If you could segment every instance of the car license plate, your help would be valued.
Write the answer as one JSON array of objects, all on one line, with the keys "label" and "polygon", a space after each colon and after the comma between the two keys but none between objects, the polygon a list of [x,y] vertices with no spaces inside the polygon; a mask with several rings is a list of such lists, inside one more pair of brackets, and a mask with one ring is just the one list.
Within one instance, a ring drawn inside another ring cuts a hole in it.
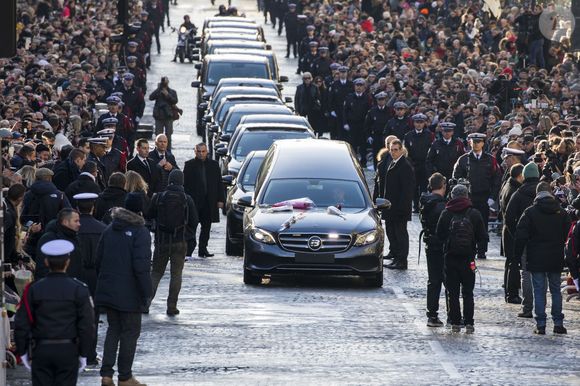
[{"label": "car license plate", "polygon": [[333,254],[309,254],[297,253],[295,257],[295,262],[298,263],[324,264],[333,264],[335,259]]}]

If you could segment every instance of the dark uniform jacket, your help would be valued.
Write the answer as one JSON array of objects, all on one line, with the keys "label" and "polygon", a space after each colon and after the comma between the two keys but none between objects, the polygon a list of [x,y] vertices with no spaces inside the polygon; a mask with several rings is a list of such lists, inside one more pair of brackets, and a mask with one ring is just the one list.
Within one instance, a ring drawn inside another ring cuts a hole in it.
[{"label": "dark uniform jacket", "polygon": [[[26,298],[16,313],[15,322],[15,332],[16,354],[22,355],[28,352],[30,338],[36,341],[45,340],[77,339],[79,349],[79,356],[88,357],[91,351],[92,342],[94,338],[94,311],[87,286],[78,280],[68,277],[66,273],[53,273],[47,274],[47,277],[32,284],[26,293]],[[30,320],[25,303],[28,304],[33,321]]]},{"label": "dark uniform jacket", "polygon": [[42,253],[41,248],[47,242],[59,239],[67,240],[73,244],[75,248],[73,252],[70,255],[70,263],[66,273],[70,276],[82,280],[83,276],[83,257],[78,238],[76,232],[59,224],[56,219],[47,224],[44,234],[37,243],[36,260],[35,280],[45,277],[48,273],[48,267],[43,263],[46,256]]},{"label": "dark uniform jacket", "polygon": [[337,80],[332,83],[329,89],[329,102],[328,104],[330,112],[334,111],[337,115],[337,119],[341,119],[343,111],[344,102],[348,94],[354,92],[354,85],[352,81],[347,80],[344,85],[340,80]]},{"label": "dark uniform jacket", "polygon": [[436,230],[438,221],[441,214],[445,208],[446,200],[443,196],[433,193],[423,193],[420,198],[420,218],[424,233],[423,239],[427,247],[431,250],[443,251],[443,243],[437,235]]},{"label": "dark uniform jacket", "polygon": [[145,104],[144,95],[142,90],[134,85],[130,88],[127,89],[123,84],[120,88],[119,86],[116,91],[123,92],[122,100],[124,103],[123,113],[135,122],[135,118],[141,118],[143,115]]},{"label": "dark uniform jacket", "polygon": [[360,96],[355,93],[352,93],[347,96],[344,103],[343,118],[343,125],[347,123],[350,127],[350,135],[360,141],[362,139],[366,139],[368,136],[364,128],[364,124],[366,116],[371,107],[371,101],[368,93],[364,92]]},{"label": "dark uniform jacket", "polygon": [[99,158],[92,152],[88,154],[87,159],[91,161],[96,163],[98,172],[97,174],[96,181],[99,186],[101,189],[105,189],[107,185],[108,181],[107,172],[105,167],[102,161],[102,158]]},{"label": "dark uniform jacket", "polygon": [[284,17],[284,21],[287,41],[291,42],[295,42],[297,40],[298,32],[297,27],[298,29],[297,12],[287,12]]},{"label": "dark uniform jacket", "polygon": [[64,191],[72,182],[76,181],[81,172],[76,164],[72,161],[73,160],[69,158],[64,161],[59,163],[56,167],[54,171],[53,182],[59,190]]},{"label": "dark uniform jacket", "polygon": [[408,158],[416,171],[418,170],[425,169],[426,165],[426,160],[429,149],[430,148],[434,138],[434,134],[426,128],[419,132],[414,129],[406,134],[404,138],[404,144],[408,151]]},{"label": "dark uniform jacket", "polygon": [[429,177],[434,173],[438,172],[445,176],[448,180],[452,178],[453,168],[459,157],[465,153],[465,149],[462,141],[453,137],[448,145],[443,138],[441,138],[434,141],[429,149],[426,160],[426,172]]},{"label": "dark uniform jacket", "polygon": [[95,218],[101,221],[109,222],[111,221],[105,221],[105,216],[111,208],[116,207],[124,207],[127,193],[125,189],[116,187],[109,186],[101,193],[99,197],[95,203]]},{"label": "dark uniform jacket", "polygon": [[[193,198],[196,207],[200,212],[202,207],[208,205],[210,209],[212,222],[219,222],[219,211],[217,205],[218,201],[225,203],[225,192],[222,181],[220,168],[216,161],[208,159],[202,161],[197,158],[186,161],[184,168],[184,186],[185,192]],[[206,187],[203,186],[202,167],[205,167]]]},{"label": "dark uniform jacket", "polygon": [[[116,128],[115,135],[120,136],[125,139],[130,138],[134,131],[133,121],[123,113],[118,113],[114,115],[108,112],[99,117],[98,121],[96,126],[95,133],[103,129],[104,129],[103,120],[108,118],[113,117],[117,118],[118,122]],[[122,146],[122,141],[116,141],[112,144],[115,146]],[[122,151],[126,150],[122,148],[118,148],[118,150]]]},{"label": "dark uniform jacket", "polygon": [[302,116],[307,116],[314,111],[321,111],[322,107],[320,98],[320,94],[317,87],[312,83],[307,87],[304,83],[297,86],[294,103],[295,103],[295,109],[298,114]]},{"label": "dark uniform jacket", "polygon": [[470,183],[470,193],[473,200],[486,200],[490,198],[497,200],[499,193],[501,178],[500,170],[494,157],[488,153],[483,152],[478,161],[473,152],[469,152],[459,158],[454,167],[453,178],[457,179],[462,178],[466,178]]},{"label": "dark uniform jacket", "polygon": [[564,265],[564,247],[570,226],[570,218],[553,196],[548,195],[544,197],[540,196],[536,197],[532,206],[525,210],[517,225],[515,237],[515,258],[520,260],[525,247],[526,251],[526,270],[530,272],[561,272]]},{"label": "dark uniform jacket", "polygon": [[368,136],[372,137],[374,141],[378,141],[382,142],[384,139],[384,132],[386,124],[389,119],[390,115],[389,109],[385,106],[381,109],[377,106],[373,106],[368,112],[365,119],[365,131],[367,132]]},{"label": "dark uniform jacket", "polygon": [[109,308],[123,312],[143,312],[147,307],[152,296],[151,267],[151,238],[149,230],[144,226],[145,222],[141,216],[122,208],[118,208],[113,213],[113,221],[104,231],[97,247],[96,263],[98,278],[95,299],[96,306]]},{"label": "dark uniform jacket", "polygon": [[403,141],[406,133],[410,130],[412,126],[408,117],[404,116],[406,117],[401,118],[395,117],[391,118],[387,123],[385,133],[385,137],[391,135],[395,135],[399,140]]},{"label": "dark uniform jacket", "polygon": [[391,208],[383,210],[383,214],[384,218],[391,219],[397,221],[410,221],[411,219],[413,193],[415,188],[415,181],[413,167],[405,156],[401,156],[396,162],[390,161],[385,175],[380,176],[381,181],[379,185],[384,187],[383,193],[380,197],[388,199],[391,203]]},{"label": "dark uniform jacket", "polygon": [[116,172],[126,172],[126,155],[118,149],[114,147],[115,145],[113,142],[113,147],[100,159],[104,167],[104,179],[108,182],[109,177]]},{"label": "dark uniform jacket", "polygon": [[331,75],[330,64],[331,66],[332,61],[327,55],[325,58],[319,57],[315,59],[311,66],[311,72],[314,77],[319,76],[324,79]]},{"label": "dark uniform jacket", "polygon": [[65,193],[70,203],[74,202],[73,196],[77,194],[82,193],[91,193],[100,194],[102,190],[100,187],[91,176],[85,174],[81,174],[76,181],[73,182],[66,188]]},{"label": "dark uniform jacket", "polygon": [[91,214],[81,214],[80,219],[81,226],[77,235],[79,242],[81,251],[83,258],[83,275],[81,280],[88,285],[91,295],[94,296],[95,294],[97,278],[96,265],[96,258],[97,246],[101,236],[106,227],[105,224],[97,220]]}]

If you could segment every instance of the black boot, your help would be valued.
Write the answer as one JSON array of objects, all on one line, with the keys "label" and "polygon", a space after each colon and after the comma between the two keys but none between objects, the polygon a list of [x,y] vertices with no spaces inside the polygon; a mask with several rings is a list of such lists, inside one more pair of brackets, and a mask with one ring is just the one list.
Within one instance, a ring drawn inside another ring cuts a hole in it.
[{"label": "black boot", "polygon": [[394,260],[389,264],[385,266],[385,267],[389,269],[402,270],[407,270],[407,262],[402,260]]}]

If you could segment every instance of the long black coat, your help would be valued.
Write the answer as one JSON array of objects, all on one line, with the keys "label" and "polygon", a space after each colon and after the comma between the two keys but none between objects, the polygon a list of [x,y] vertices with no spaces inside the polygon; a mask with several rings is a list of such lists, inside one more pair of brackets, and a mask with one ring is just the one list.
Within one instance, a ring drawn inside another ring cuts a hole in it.
[{"label": "long black coat", "polygon": [[110,186],[105,189],[99,196],[95,204],[95,218],[103,222],[103,218],[111,208],[116,207],[124,207],[125,200],[127,193],[124,189],[116,187]]},{"label": "long black coat", "polygon": [[384,180],[384,195],[380,197],[388,199],[391,203],[391,208],[383,210],[383,217],[398,221],[411,221],[413,192],[415,188],[415,181],[413,168],[406,157],[402,156],[395,162],[391,162],[388,167],[385,176],[382,176]]},{"label": "long black coat", "polygon": [[82,193],[91,193],[100,194],[101,190],[100,186],[90,176],[86,175],[79,175],[78,179],[70,184],[68,186],[65,190],[65,193],[69,201],[75,206],[73,197],[77,194]]},{"label": "long black coat", "polygon": [[69,158],[62,162],[56,167],[54,171],[53,182],[59,190],[64,191],[70,184],[76,180],[80,174],[80,170],[79,170],[77,165]]},{"label": "long black coat", "polygon": [[[159,192],[166,190],[168,183],[168,177],[171,172],[160,167],[160,174],[161,180],[158,187]],[[165,159],[173,166],[173,169],[179,169],[174,155],[170,151],[166,151],[164,155]],[[148,156],[154,163],[159,164],[162,158],[156,149],[155,149],[150,152]]]},{"label": "long black coat", "polygon": [[219,222],[220,219],[217,204],[219,202],[225,203],[225,193],[221,177],[221,172],[218,164],[216,161],[208,159],[205,162],[207,187],[207,195],[204,196],[203,188],[200,183],[201,179],[201,173],[202,161],[197,158],[186,161],[184,168],[184,188],[186,193],[190,195],[193,199],[199,213],[205,205],[209,205],[211,212],[211,222]]},{"label": "long black coat", "polygon": [[[513,195],[521,185],[518,181],[510,177],[506,182],[502,188],[500,192],[499,200],[500,208],[500,214],[502,219],[505,218],[505,214],[509,201]],[[506,257],[510,257],[513,252],[513,235],[509,231],[504,220],[504,225],[502,229],[501,250],[502,255]]]},{"label": "long black coat", "polygon": [[80,279],[88,286],[92,297],[94,297],[95,293],[97,280],[96,259],[97,246],[101,236],[106,227],[105,224],[95,219],[92,215],[86,214],[81,214],[80,219],[81,226],[77,235],[81,252],[83,257],[83,274]]},{"label": "long black coat", "polygon": [[98,244],[96,258],[96,265],[98,277],[95,298],[95,305],[102,307],[106,307],[125,312],[141,312],[145,310],[152,296],[152,285],[150,273],[151,261],[151,238],[149,230],[144,226],[144,221],[141,216],[122,208],[117,208],[113,214],[113,221],[104,231]]},{"label": "long black coat", "polygon": [[78,279],[82,281],[83,277],[83,261],[84,259],[78,238],[78,235],[73,231],[57,223],[57,220],[53,220],[46,225],[46,230],[38,242],[36,253],[36,261],[35,280],[38,280],[46,276],[49,272],[48,267],[45,266],[44,261],[46,257],[41,251],[41,247],[47,242],[59,239],[63,239],[69,241],[73,244],[75,249],[70,253],[70,263],[67,272],[68,276]]},{"label": "long black coat", "polygon": [[151,197],[155,193],[160,191],[159,188],[161,181],[161,173],[160,168],[157,163],[152,160],[148,158],[147,161],[149,165],[149,168],[145,167],[144,163],[136,156],[127,163],[127,169],[139,173],[148,185],[148,196]]}]

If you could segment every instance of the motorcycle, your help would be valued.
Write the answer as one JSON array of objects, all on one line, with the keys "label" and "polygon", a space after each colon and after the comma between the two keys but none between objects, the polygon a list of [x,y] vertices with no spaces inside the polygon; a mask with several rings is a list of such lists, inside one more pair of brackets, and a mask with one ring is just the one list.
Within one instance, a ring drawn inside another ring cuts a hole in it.
[{"label": "motorcycle", "polygon": [[196,32],[194,29],[188,29],[184,26],[180,26],[178,33],[178,40],[176,49],[175,56],[179,58],[180,63],[183,63],[186,57],[190,63],[193,62],[193,52],[194,42],[193,37]]}]

